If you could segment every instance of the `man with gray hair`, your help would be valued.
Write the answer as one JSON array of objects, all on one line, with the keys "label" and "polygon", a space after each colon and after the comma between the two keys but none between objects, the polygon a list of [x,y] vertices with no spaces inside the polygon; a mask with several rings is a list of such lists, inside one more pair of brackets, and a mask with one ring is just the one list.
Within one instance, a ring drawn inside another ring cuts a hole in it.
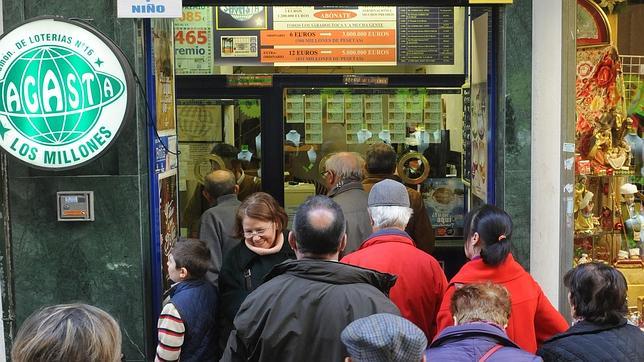
[{"label": "man with gray hair", "polygon": [[390,294],[391,299],[401,311],[401,315],[417,325],[425,334],[428,340],[432,340],[436,332],[436,316],[447,286],[445,274],[434,257],[416,248],[414,242],[404,230],[412,212],[407,191],[404,185],[394,180],[386,179],[375,184],[368,195],[368,211],[372,220],[373,232],[362,244],[359,250],[342,258],[342,262],[396,275],[398,279]]},{"label": "man with gray hair", "polygon": [[208,200],[209,204],[215,205],[204,212],[200,220],[199,239],[205,242],[210,250],[211,258],[211,262],[206,277],[214,286],[218,286],[218,278],[221,268],[224,255],[241,241],[240,239],[233,237],[236,213],[241,203],[237,197],[239,187],[236,183],[234,174],[230,171],[226,170],[216,170],[207,175],[204,180],[204,184],[203,197]]},{"label": "man with gray hair", "polygon": [[364,190],[361,182],[363,178],[364,161],[357,153],[351,152],[339,152],[328,158],[325,163],[325,171],[323,175],[329,191],[327,195],[339,204],[345,216],[346,222],[347,245],[344,251],[345,255],[358,249],[362,243],[371,232],[371,225],[369,215],[367,211],[367,199],[368,195]]}]

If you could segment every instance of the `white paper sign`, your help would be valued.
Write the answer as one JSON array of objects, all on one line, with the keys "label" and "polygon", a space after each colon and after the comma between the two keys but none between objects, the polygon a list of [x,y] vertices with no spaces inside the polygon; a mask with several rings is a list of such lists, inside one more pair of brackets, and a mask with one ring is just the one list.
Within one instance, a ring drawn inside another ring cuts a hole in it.
[{"label": "white paper sign", "polygon": [[182,15],[182,0],[117,0],[117,18],[180,18]]}]

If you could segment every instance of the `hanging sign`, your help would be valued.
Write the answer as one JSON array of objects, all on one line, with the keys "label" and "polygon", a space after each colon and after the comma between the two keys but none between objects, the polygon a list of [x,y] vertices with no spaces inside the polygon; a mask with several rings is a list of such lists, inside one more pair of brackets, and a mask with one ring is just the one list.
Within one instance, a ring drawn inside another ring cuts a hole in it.
[{"label": "hanging sign", "polygon": [[182,0],[117,0],[117,18],[178,18],[182,16]]},{"label": "hanging sign", "polygon": [[126,59],[117,46],[101,33],[83,22],[55,17],[40,17],[21,25],[2,36],[0,42],[0,145],[7,153],[32,166],[44,169],[60,170],[78,167],[101,155],[115,140],[125,119],[132,116],[134,100],[133,76]]}]

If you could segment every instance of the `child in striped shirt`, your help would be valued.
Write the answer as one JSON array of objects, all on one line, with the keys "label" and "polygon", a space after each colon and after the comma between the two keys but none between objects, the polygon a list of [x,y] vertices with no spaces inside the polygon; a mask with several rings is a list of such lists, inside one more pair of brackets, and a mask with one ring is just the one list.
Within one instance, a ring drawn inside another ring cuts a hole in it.
[{"label": "child in striped shirt", "polygon": [[205,276],[210,260],[210,251],[204,242],[199,240],[181,238],[170,252],[167,264],[170,279],[175,282],[167,293],[168,297],[158,321],[158,345],[155,361],[214,361],[216,357],[216,344],[215,311],[217,310],[218,294],[217,288],[206,280]]}]

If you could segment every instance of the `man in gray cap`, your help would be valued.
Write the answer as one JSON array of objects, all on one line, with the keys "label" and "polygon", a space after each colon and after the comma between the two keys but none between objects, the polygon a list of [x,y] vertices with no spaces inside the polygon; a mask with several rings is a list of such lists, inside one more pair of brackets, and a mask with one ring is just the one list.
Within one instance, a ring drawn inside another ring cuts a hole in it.
[{"label": "man in gray cap", "polygon": [[434,257],[415,247],[415,243],[405,231],[405,227],[412,213],[407,191],[404,185],[394,180],[386,179],[375,184],[368,195],[368,209],[373,229],[373,233],[362,243],[359,250],[344,257],[341,262],[396,275],[398,279],[390,294],[390,298],[400,309],[401,315],[417,325],[425,334],[428,340],[432,340],[436,332],[436,316],[448,283],[442,269]]},{"label": "man in gray cap", "polygon": [[[366,175],[362,182],[365,191],[368,193],[375,184],[385,179],[391,179],[397,181],[402,182],[399,176],[395,175],[397,156],[396,151],[389,145],[385,143],[374,143],[368,147],[365,157],[365,163]],[[406,186],[410,201],[410,206],[414,211],[405,229],[415,242],[417,247],[431,254],[433,251],[435,242],[434,233],[422,196],[418,191]]]},{"label": "man in gray cap", "polygon": [[341,340],[345,346],[349,355],[344,361],[348,362],[412,362],[425,361],[425,349],[428,341],[422,331],[412,323],[405,319],[395,315],[381,313],[358,319],[348,325],[341,334]]}]

